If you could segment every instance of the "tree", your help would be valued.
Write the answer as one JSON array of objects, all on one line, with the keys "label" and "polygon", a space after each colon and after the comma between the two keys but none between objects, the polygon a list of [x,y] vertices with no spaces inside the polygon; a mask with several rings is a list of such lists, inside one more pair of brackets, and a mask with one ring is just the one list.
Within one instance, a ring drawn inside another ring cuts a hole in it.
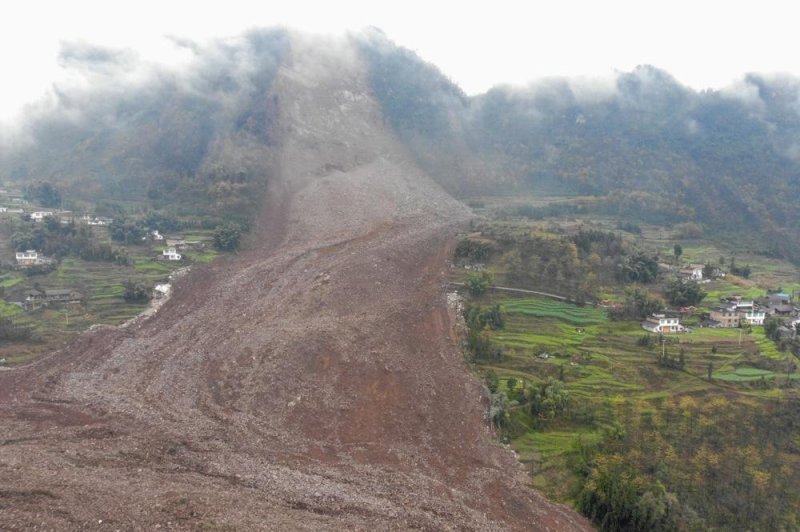
[{"label": "tree", "polygon": [[665,288],[665,294],[668,300],[672,305],[681,306],[695,305],[702,301],[707,294],[701,289],[699,284],[695,281],[686,281],[679,279],[675,279],[669,283]]},{"label": "tree", "polygon": [[490,271],[482,270],[483,271],[470,273],[466,281],[466,285],[471,294],[476,297],[480,297],[493,282],[493,275]]},{"label": "tree", "polygon": [[507,379],[507,387],[509,391],[509,392],[513,392],[517,384],[517,379],[513,377],[511,377]]},{"label": "tree", "polygon": [[569,407],[570,399],[570,395],[563,382],[549,377],[546,382],[532,386],[529,391],[530,401],[530,410],[532,415],[552,419],[558,415],[566,412]]},{"label": "tree", "polygon": [[626,297],[623,306],[618,308],[614,308],[609,311],[609,315],[612,320],[643,319],[652,314],[661,312],[664,307],[662,300],[651,297],[648,293],[637,288],[626,290]]},{"label": "tree", "polygon": [[679,244],[675,244],[673,247],[673,251],[675,258],[676,262],[679,260],[683,252],[683,247]]},{"label": "tree", "polygon": [[150,288],[144,283],[140,281],[134,281],[129,279],[123,283],[124,291],[123,296],[126,301],[136,303],[144,303],[150,300],[152,296]]},{"label": "tree", "polygon": [[26,190],[26,196],[31,200],[45,207],[56,207],[60,206],[62,199],[60,192],[54,185],[48,182],[41,182],[29,185]]},{"label": "tree", "polygon": [[495,393],[497,391],[499,384],[499,379],[495,371],[490,369],[485,372],[484,379],[487,387],[491,393]]},{"label": "tree", "polygon": [[217,226],[213,235],[214,245],[216,248],[224,251],[232,251],[238,248],[240,243],[242,232],[242,227],[238,224],[234,222],[227,222]]}]

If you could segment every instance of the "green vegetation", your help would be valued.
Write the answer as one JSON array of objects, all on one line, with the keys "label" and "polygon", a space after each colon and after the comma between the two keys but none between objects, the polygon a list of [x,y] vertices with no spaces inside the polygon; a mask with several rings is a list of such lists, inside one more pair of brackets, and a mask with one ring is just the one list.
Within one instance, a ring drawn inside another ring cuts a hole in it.
[{"label": "green vegetation", "polygon": [[[698,315],[682,315],[681,323],[694,325],[722,296],[760,297],[767,287],[795,286],[799,271],[784,262],[748,255],[753,274],[750,280],[732,274],[705,284],[674,280],[673,274],[660,271],[654,279],[631,286],[602,257],[654,257],[667,248],[672,262],[676,259],[672,234],[647,225],[626,237],[602,236],[609,231],[572,225],[570,218],[546,221],[488,222],[468,238],[482,245],[462,247],[455,264],[471,264],[473,249],[492,250],[482,260],[506,286],[536,278],[529,265],[542,269],[547,260],[513,262],[533,239],[552,264],[567,270],[570,245],[574,247],[572,272],[594,280],[595,292],[612,306],[605,308],[537,296],[511,296],[497,289],[471,294],[465,312],[467,353],[488,384],[491,422],[530,468],[532,484],[553,498],[570,503],[594,521],[601,530],[666,530],[737,529],[744,522],[752,529],[796,529],[800,492],[786,487],[800,485],[797,418],[800,399],[794,344],[777,342],[777,326],[730,329],[695,328],[691,333],[655,335],[644,332],[638,320],[669,305],[699,305]],[[697,239],[681,245],[680,258],[727,268],[731,254],[709,242]],[[550,292],[568,286],[553,268]],[[625,223],[611,219],[597,224],[613,228]],[[457,270],[456,279],[475,275]],[[636,238],[636,249],[625,239]]]},{"label": "green vegetation", "polygon": [[227,222],[216,227],[213,237],[214,245],[217,249],[224,251],[232,251],[237,249],[240,243],[242,232],[242,226],[234,222]]}]

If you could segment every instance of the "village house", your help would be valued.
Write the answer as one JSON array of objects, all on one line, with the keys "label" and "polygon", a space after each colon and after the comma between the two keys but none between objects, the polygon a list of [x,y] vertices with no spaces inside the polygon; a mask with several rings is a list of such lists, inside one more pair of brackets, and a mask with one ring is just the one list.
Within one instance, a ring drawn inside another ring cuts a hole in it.
[{"label": "village house", "polygon": [[749,325],[763,325],[766,315],[764,311],[758,310],[749,310],[740,313],[741,323]]},{"label": "village house", "polygon": [[729,328],[738,327],[740,323],[740,316],[735,305],[729,306],[720,306],[711,311],[709,316],[712,323],[708,324],[712,327],[716,327]]},{"label": "village house", "polygon": [[81,293],[71,289],[44,289],[42,290],[34,289],[26,292],[23,307],[27,310],[33,310],[55,304],[76,304],[82,302],[84,297]]},{"label": "village house", "polygon": [[679,275],[682,277],[690,280],[699,281],[703,279],[703,273],[704,265],[691,264],[684,267],[679,271]]},{"label": "village house", "polygon": [[5,213],[9,210],[8,209],[7,207],[0,207],[0,213]]},{"label": "village house", "polygon": [[84,223],[91,226],[107,226],[114,222],[112,218],[100,217],[85,215],[80,218],[80,222]]},{"label": "village house", "polygon": [[167,260],[172,261],[179,261],[182,259],[182,255],[176,252],[176,249],[173,247],[168,247],[162,251],[162,257]]},{"label": "village house", "polygon": [[652,333],[662,333],[664,334],[678,332],[682,332],[685,328],[679,323],[679,319],[674,317],[667,317],[663,314],[653,314],[641,323],[642,328]]},{"label": "village house", "polygon": [[48,264],[54,261],[41,255],[35,250],[28,250],[23,252],[16,252],[15,258],[18,265],[23,266],[30,266],[42,264]]},{"label": "village house", "polygon": [[152,230],[151,233],[152,239],[156,241],[162,241],[164,240],[164,236],[160,234],[158,230]]},{"label": "village house", "polygon": [[45,218],[54,216],[52,211],[35,211],[30,214],[31,220],[35,222],[43,221]]},{"label": "village house", "polygon": [[782,292],[777,292],[775,293],[768,293],[766,297],[758,300],[761,306],[762,306],[768,315],[779,316],[787,316],[794,315],[796,311],[792,303],[791,297],[787,294]]}]

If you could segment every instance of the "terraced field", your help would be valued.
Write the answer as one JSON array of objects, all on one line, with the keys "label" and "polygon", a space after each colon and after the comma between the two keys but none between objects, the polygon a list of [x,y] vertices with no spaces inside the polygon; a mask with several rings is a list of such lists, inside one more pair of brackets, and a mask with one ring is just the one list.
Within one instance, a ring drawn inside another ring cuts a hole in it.
[{"label": "terraced field", "polygon": [[[205,246],[197,251],[184,252],[185,259],[179,262],[166,262],[153,259],[165,247],[157,243],[128,247],[128,252],[132,260],[132,265],[122,266],[109,262],[87,261],[73,257],[67,257],[61,260],[56,270],[48,274],[28,277],[22,271],[11,271],[0,276],[0,287],[5,291],[5,300],[0,300],[0,317],[12,318],[15,324],[32,327],[35,333],[35,339],[22,342],[5,342],[0,345],[0,358],[6,358],[6,364],[12,366],[27,362],[42,354],[59,347],[75,333],[85,330],[95,324],[118,325],[131,319],[147,308],[147,304],[125,302],[123,283],[127,280],[142,281],[150,285],[167,281],[169,275],[177,269],[188,265],[209,263],[221,255],[210,245],[211,231],[195,231],[188,239],[205,242]],[[25,291],[32,289],[35,285],[49,289],[74,289],[85,295],[84,303],[56,309],[44,309],[28,312],[8,301],[21,300]],[[101,240],[109,238],[101,227],[97,235]]]},{"label": "terraced field", "polygon": [[[512,444],[522,461],[530,465],[535,486],[558,498],[567,498],[565,457],[579,440],[586,442],[597,441],[602,431],[613,423],[619,405],[623,400],[639,402],[643,408],[657,408],[659,401],[678,395],[704,395],[708,393],[743,394],[752,397],[771,397],[772,390],[757,386],[763,377],[771,386],[784,381],[787,354],[779,352],[773,343],[765,337],[760,327],[748,332],[737,329],[695,329],[690,333],[665,337],[663,344],[639,345],[645,333],[637,322],[611,322],[602,308],[580,307],[567,303],[539,297],[512,298],[487,295],[484,303],[501,304],[507,315],[505,327],[491,333],[491,343],[503,353],[502,360],[478,362],[483,371],[493,370],[499,377],[502,388],[512,400],[521,388],[553,378],[561,378],[570,394],[573,409],[586,413],[586,421],[564,420],[544,421],[531,417],[524,406],[512,406]],[[662,352],[677,360],[683,350],[685,365],[682,370],[660,367],[657,361]],[[709,364],[712,368],[713,380],[708,380]],[[763,365],[765,369],[755,368],[753,364]]]}]

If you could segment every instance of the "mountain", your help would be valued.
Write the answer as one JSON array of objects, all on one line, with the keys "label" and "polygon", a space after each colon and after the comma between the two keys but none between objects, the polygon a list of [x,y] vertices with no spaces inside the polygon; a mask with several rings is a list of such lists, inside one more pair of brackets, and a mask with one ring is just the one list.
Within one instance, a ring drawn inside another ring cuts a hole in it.
[{"label": "mountain", "polygon": [[652,66],[640,66],[611,80],[549,79],[524,87],[499,86],[479,96],[468,98],[434,68],[379,34],[365,40],[374,88],[389,122],[424,167],[455,194],[557,194],[597,196],[599,209],[658,223],[698,222],[720,237],[733,239],[759,253],[800,261],[800,239],[794,230],[800,220],[796,204],[800,196],[800,160],[797,141],[800,125],[800,80],[788,77],[768,77],[752,74],[726,89],[697,92],[680,84],[667,73]]},{"label": "mountain", "polygon": [[[492,530],[590,530],[587,520],[531,490],[514,454],[493,442],[482,383],[468,372],[453,336],[456,309],[448,305],[442,285],[455,234],[471,213],[426,174],[386,125],[355,42],[289,35],[270,85],[252,98],[258,105],[275,106],[262,136],[227,130],[239,122],[224,121],[209,134],[208,148],[198,168],[215,159],[213,145],[225,143],[227,156],[263,153],[264,199],[253,222],[249,250],[185,276],[155,316],[120,328],[95,328],[57,352],[26,367],[0,370],[0,429],[4,454],[0,463],[0,520],[9,528],[91,529],[95,528],[293,530],[439,529]],[[93,156],[77,154],[74,165],[50,175],[55,180],[91,163]],[[154,176],[168,165],[163,161],[148,163]],[[136,137],[132,131],[114,139]]]}]

